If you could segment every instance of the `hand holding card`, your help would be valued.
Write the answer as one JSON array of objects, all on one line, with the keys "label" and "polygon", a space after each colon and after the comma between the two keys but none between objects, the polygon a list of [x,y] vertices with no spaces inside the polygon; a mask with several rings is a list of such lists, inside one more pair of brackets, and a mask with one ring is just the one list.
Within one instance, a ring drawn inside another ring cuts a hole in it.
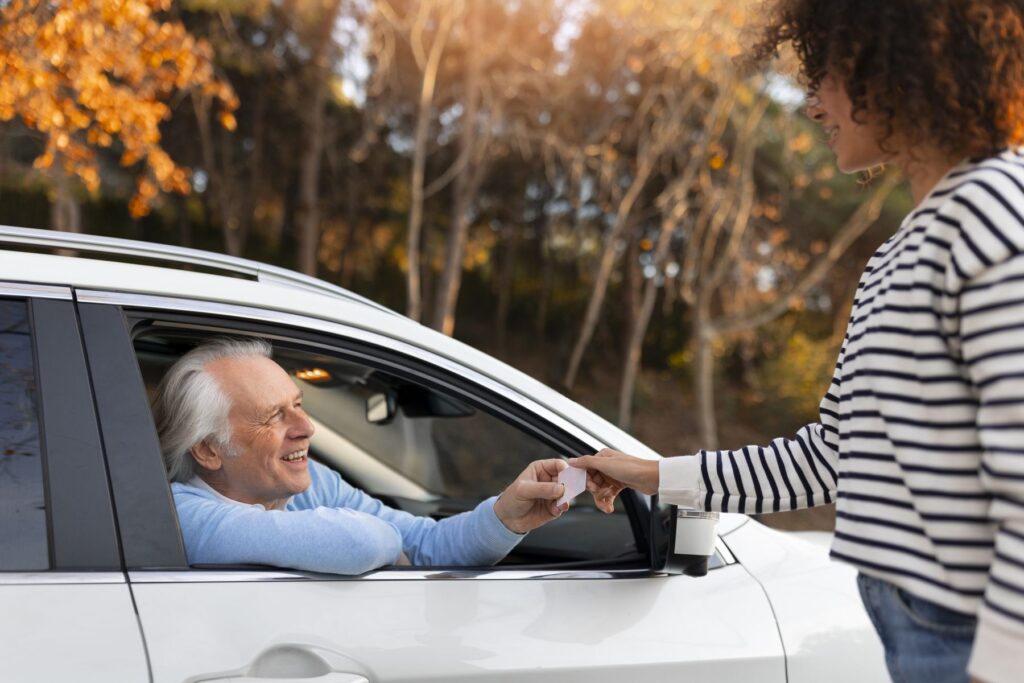
[{"label": "hand holding card", "polygon": [[572,467],[567,467],[560,472],[557,481],[565,486],[565,491],[561,498],[559,498],[556,504],[560,507],[564,504],[569,502],[586,489],[586,470]]},{"label": "hand holding card", "polygon": [[558,475],[571,468],[563,458],[551,458],[532,462],[498,497],[494,504],[494,512],[503,525],[511,531],[518,534],[524,534],[557,518],[564,512],[567,506],[556,503],[556,499],[566,493],[573,492],[564,501],[571,500],[572,496],[584,489],[586,480],[582,477],[577,484],[565,485]]}]

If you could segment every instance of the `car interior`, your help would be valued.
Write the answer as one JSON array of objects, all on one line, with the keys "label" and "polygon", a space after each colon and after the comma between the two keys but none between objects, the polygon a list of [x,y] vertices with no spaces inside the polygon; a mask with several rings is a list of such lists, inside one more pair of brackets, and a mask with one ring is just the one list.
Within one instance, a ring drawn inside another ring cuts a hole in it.
[{"label": "car interior", "polygon": [[[573,453],[561,453],[535,435],[491,413],[485,401],[470,395],[455,396],[452,392],[411,379],[394,370],[375,367],[363,357],[356,359],[341,349],[327,349],[295,339],[263,335],[273,346],[273,357],[303,391],[303,404],[316,429],[311,441],[310,457],[336,470],[347,481],[394,508],[438,519],[472,509],[483,499],[500,493],[529,463],[537,459],[572,457]],[[638,545],[628,511],[620,499],[613,514],[606,515],[595,508],[587,492],[575,498],[569,512],[529,534],[500,565],[511,568],[633,568],[646,566],[647,558]],[[163,325],[155,321],[135,326],[132,340],[150,402],[164,374],[181,355],[218,332],[199,325]]]}]

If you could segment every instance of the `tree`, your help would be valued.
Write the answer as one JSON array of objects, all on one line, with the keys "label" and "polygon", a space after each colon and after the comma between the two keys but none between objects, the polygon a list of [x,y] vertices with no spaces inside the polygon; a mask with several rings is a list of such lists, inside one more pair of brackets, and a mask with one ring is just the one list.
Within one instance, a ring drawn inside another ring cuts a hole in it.
[{"label": "tree", "polygon": [[341,9],[341,0],[292,0],[289,4],[290,13],[301,17],[310,52],[308,67],[306,136],[300,148],[299,198],[296,215],[299,238],[299,269],[306,274],[315,275],[317,268],[317,250],[320,232],[319,181],[324,139],[325,109],[335,45],[333,31]]},{"label": "tree", "polygon": [[55,4],[39,0],[11,0],[0,8],[0,22],[5,26],[0,36],[0,120],[20,119],[43,136],[43,152],[35,159],[35,167],[52,176],[57,195],[54,226],[77,231],[77,212],[71,205],[70,177],[76,177],[93,193],[101,186],[97,149],[110,148],[119,152],[122,166],[141,166],[129,208],[134,217],[145,215],[160,191],[188,192],[190,188],[188,172],[176,164],[161,146],[160,124],[170,113],[165,100],[174,92],[198,90],[220,101],[222,126],[234,127],[232,111],[238,104],[230,86],[214,77],[209,45],[191,37],[180,23],[162,21],[154,15],[168,10],[171,0],[72,0]]},{"label": "tree", "polygon": [[[264,164],[268,143],[265,131],[277,108],[274,88],[279,84],[281,69],[272,46],[282,45],[287,23],[280,20],[285,11],[265,1],[241,4],[228,0],[182,0],[182,21],[191,33],[208,41],[215,52],[217,68],[230,78],[239,101],[237,130],[228,131],[216,125],[216,103],[209,94],[194,89],[183,105],[190,105],[193,117],[177,115],[164,128],[168,140],[187,142],[169,150],[177,158],[189,161],[205,175],[206,186],[198,188],[209,217],[222,228],[224,250],[238,257],[245,251],[261,199],[267,196],[261,185],[266,184]],[[178,217],[184,226],[188,224],[187,205],[183,205]]]},{"label": "tree", "polygon": [[[451,185],[450,228],[430,323],[434,328],[452,334],[461,282],[466,243],[476,210],[477,197],[492,165],[529,137],[522,129],[536,124],[536,112],[543,107],[544,87],[538,84],[550,76],[553,26],[550,0],[529,0],[522,3],[442,1],[412,3],[396,8],[396,3],[381,0],[376,7],[386,22],[377,21],[373,53],[378,67],[371,90],[380,94],[373,103],[377,119],[397,120],[411,112],[413,135],[399,144],[411,146],[407,248],[408,315],[414,318],[424,317],[420,262],[423,240],[422,230],[425,200]],[[430,174],[430,160],[435,160],[436,173]]]},{"label": "tree", "polygon": [[[850,246],[879,218],[884,204],[900,179],[897,174],[887,173],[827,243],[815,242],[807,249],[785,247],[790,232],[777,226],[766,214],[779,215],[770,203],[758,202],[758,187],[754,179],[759,136],[755,134],[769,101],[763,95],[747,108],[732,139],[731,161],[717,173],[704,172],[701,186],[709,200],[687,245],[683,269],[682,297],[692,308],[696,390],[702,441],[710,449],[718,445],[714,392],[715,345],[720,339],[752,330],[774,320],[796,307],[824,277]],[[772,285],[763,289],[753,285],[760,275],[771,275]]]},{"label": "tree", "polygon": [[[677,158],[680,150],[689,150],[695,140],[706,147],[714,143],[702,123],[714,124],[703,117],[687,118],[700,99],[710,97],[709,81],[725,76],[724,88],[733,84],[731,57],[739,52],[739,30],[746,5],[723,0],[673,3],[653,7],[639,0],[608,0],[597,5],[601,11],[597,34],[618,54],[607,60],[610,65],[624,65],[584,79],[584,88],[598,90],[611,105],[604,105],[609,117],[592,128],[580,126],[578,121],[570,121],[569,130],[554,141],[576,158],[570,164],[593,169],[592,179],[583,179],[604,194],[597,202],[608,207],[608,229],[581,326],[562,381],[565,386],[572,389],[584,354],[597,327],[608,286],[622,249],[623,235],[647,188],[659,175],[667,158]],[[588,139],[573,139],[573,131],[582,131]],[[594,69],[593,58],[582,68]]]},{"label": "tree", "polygon": [[[402,97],[398,75],[399,59],[396,42],[408,43],[419,77],[416,102],[412,160],[410,172],[410,202],[407,221],[407,315],[414,320],[420,320],[423,313],[420,263],[424,201],[449,183],[457,170],[454,166],[439,177],[430,187],[426,187],[426,165],[429,152],[431,124],[435,116],[434,103],[442,57],[448,44],[453,26],[466,9],[463,0],[427,0],[396,10],[388,0],[379,0],[371,17],[370,53],[376,66],[370,89],[385,100],[377,105],[385,108],[394,103],[394,96]],[[378,118],[385,119],[382,112]]]},{"label": "tree", "polygon": [[[695,200],[691,195],[695,181],[713,147],[702,147],[687,156],[680,172],[671,179],[655,201],[662,217],[653,250],[653,273],[646,277],[642,297],[630,329],[619,395],[618,425],[624,429],[630,429],[634,393],[637,375],[640,369],[642,347],[653,312],[657,294],[667,281],[666,274],[668,259],[674,238],[685,237],[685,221]],[[717,95],[704,114],[698,129],[708,131],[709,141],[716,142],[721,138],[728,121],[728,113],[734,95],[728,90]]]}]

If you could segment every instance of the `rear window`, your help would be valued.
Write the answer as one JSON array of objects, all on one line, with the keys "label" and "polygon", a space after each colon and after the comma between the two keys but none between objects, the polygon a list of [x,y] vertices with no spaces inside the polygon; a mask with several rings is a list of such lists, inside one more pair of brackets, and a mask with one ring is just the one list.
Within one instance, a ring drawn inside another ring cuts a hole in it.
[{"label": "rear window", "polygon": [[0,571],[33,571],[49,569],[45,498],[33,348],[27,304],[20,300],[0,299]]}]

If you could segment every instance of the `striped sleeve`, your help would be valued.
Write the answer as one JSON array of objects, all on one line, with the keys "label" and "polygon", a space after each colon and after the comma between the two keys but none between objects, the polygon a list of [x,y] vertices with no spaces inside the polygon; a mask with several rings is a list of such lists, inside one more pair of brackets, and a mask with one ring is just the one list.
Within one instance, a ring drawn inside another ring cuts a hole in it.
[{"label": "striped sleeve", "polygon": [[962,358],[979,398],[977,428],[982,449],[981,482],[992,497],[988,516],[997,524],[994,557],[989,571],[970,668],[972,675],[990,682],[1019,680],[1020,653],[1024,645],[1024,254],[1019,253],[983,270],[964,285],[960,297]]},{"label": "striped sleeve", "polygon": [[707,510],[753,514],[794,510],[834,502],[836,493],[839,444],[837,391],[839,385],[846,345],[845,340],[829,390],[820,404],[820,422],[807,425],[801,429],[794,438],[779,438],[764,446],[747,446],[736,450],[700,451],[696,457],[699,467],[698,486],[700,505]]}]

